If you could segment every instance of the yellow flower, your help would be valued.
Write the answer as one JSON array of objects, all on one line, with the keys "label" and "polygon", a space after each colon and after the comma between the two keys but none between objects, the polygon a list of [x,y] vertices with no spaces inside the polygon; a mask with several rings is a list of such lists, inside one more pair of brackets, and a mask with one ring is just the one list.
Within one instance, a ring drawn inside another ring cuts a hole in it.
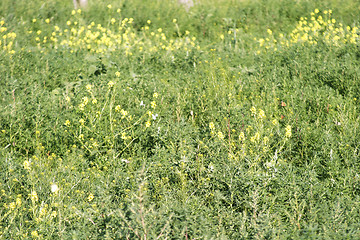
[{"label": "yellow flower", "polygon": [[218,134],[217,134],[219,139],[224,139],[224,136],[222,132],[220,131],[219,130]]},{"label": "yellow flower", "polygon": [[30,170],[31,163],[28,161],[24,161],[23,164],[24,169],[29,170]]},{"label": "yellow flower", "polygon": [[106,8],[111,9],[112,7],[112,5],[110,4],[106,6],[108,7]]},{"label": "yellow flower", "polygon": [[127,114],[128,116],[128,112],[123,109],[122,108],[120,112],[123,116],[124,118]]},{"label": "yellow flower", "polygon": [[250,110],[253,116],[254,115],[256,114],[256,108],[253,106]]},{"label": "yellow flower", "polygon": [[66,120],[65,123],[66,126],[70,126],[70,120]]},{"label": "yellow flower", "polygon": [[115,108],[116,113],[117,112],[121,110],[120,104],[119,106],[118,104]]},{"label": "yellow flower", "polygon": [[32,191],[30,195],[31,200],[34,202],[38,201],[38,196],[36,191]]},{"label": "yellow flower", "polygon": [[245,135],[244,132],[241,132],[239,136],[239,140],[242,141],[246,140],[245,139]]},{"label": "yellow flower", "polygon": [[45,21],[48,25],[50,23],[50,19],[46,19]]},{"label": "yellow flower", "polygon": [[151,106],[154,110],[156,107],[157,106],[155,101],[153,101],[151,102]]},{"label": "yellow flower", "polygon": [[82,100],[84,105],[87,105],[89,100],[88,97],[83,97]]},{"label": "yellow flower", "polygon": [[87,84],[86,87],[87,91],[89,91],[90,92],[92,88],[92,85],[91,84]]},{"label": "yellow flower", "polygon": [[116,71],[118,72],[115,72],[115,76],[118,77],[120,77],[120,72]]},{"label": "yellow flower", "polygon": [[290,138],[292,134],[292,129],[290,125],[288,125],[285,130],[286,130],[285,135],[285,137]]},{"label": "yellow flower", "polygon": [[55,218],[57,216],[57,212],[56,211],[52,211],[51,216],[53,218]]},{"label": "yellow flower", "polygon": [[254,136],[254,138],[257,140],[255,141],[259,141],[260,137],[260,136],[259,132],[256,132]]},{"label": "yellow flower", "polygon": [[17,198],[16,199],[16,205],[20,207],[22,203],[21,198],[19,197]]},{"label": "yellow flower", "polygon": [[127,139],[126,132],[123,132],[121,138],[121,139],[126,140]]},{"label": "yellow flower", "polygon": [[80,119],[79,122],[81,125],[84,125],[85,121],[84,119]]},{"label": "yellow flower", "polygon": [[153,95],[154,98],[158,98],[158,93],[155,92]]},{"label": "yellow flower", "polygon": [[90,203],[94,198],[94,195],[91,193],[90,193],[87,199]]},{"label": "yellow flower", "polygon": [[11,202],[9,206],[10,209],[13,210],[16,208],[16,203],[15,202]]},{"label": "yellow flower", "polygon": [[216,129],[215,128],[215,126],[213,122],[210,122],[209,124],[209,128],[212,130]]},{"label": "yellow flower", "polygon": [[39,215],[42,216],[46,214],[46,208],[44,207],[43,206],[40,210]]},{"label": "yellow flower", "polygon": [[146,128],[150,127],[151,125],[151,121],[147,121],[145,124]]},{"label": "yellow flower", "polygon": [[109,81],[108,84],[108,85],[110,88],[114,86],[115,83],[113,81]]},{"label": "yellow flower", "polygon": [[259,109],[258,117],[259,119],[263,119],[266,118],[265,112],[261,109]]},{"label": "yellow flower", "polygon": [[31,236],[34,238],[38,238],[39,236],[38,232],[36,230],[31,232]]}]

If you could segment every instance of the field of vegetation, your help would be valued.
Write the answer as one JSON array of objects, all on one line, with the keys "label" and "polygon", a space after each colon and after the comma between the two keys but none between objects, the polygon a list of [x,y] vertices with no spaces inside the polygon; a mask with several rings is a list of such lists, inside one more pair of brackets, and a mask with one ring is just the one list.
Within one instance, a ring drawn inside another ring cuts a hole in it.
[{"label": "field of vegetation", "polygon": [[357,0],[241,0],[202,0],[188,11],[173,0],[146,0],[90,1],[88,9],[74,10],[71,0],[0,0],[0,239],[360,239],[360,6]]}]

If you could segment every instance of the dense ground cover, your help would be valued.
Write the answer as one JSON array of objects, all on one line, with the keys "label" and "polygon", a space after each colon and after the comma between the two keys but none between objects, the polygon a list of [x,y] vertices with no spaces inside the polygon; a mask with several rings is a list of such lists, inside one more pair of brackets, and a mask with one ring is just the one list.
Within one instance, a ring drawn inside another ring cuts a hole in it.
[{"label": "dense ground cover", "polygon": [[87,10],[72,10],[71,1],[18,1],[2,0],[0,4],[0,187],[0,235],[2,239],[285,239],[360,239],[360,219],[359,102],[360,88],[359,7],[355,0],[339,1],[201,1],[188,12],[173,1],[93,1]]}]

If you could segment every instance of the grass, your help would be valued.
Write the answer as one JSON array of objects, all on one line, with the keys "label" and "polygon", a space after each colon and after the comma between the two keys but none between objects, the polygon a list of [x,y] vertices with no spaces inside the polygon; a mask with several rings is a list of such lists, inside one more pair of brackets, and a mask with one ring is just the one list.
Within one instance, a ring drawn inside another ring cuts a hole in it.
[{"label": "grass", "polygon": [[354,0],[340,1],[200,1],[188,12],[172,1],[92,1],[87,10],[73,11],[71,1],[5,1],[0,2],[0,132],[0,239],[319,239],[357,239],[360,235],[359,92],[359,5]]}]

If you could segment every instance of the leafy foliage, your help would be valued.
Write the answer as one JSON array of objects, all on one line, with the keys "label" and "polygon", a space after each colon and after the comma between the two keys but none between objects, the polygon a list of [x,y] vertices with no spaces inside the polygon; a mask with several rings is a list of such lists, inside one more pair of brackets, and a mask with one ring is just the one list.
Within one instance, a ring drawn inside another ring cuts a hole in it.
[{"label": "leafy foliage", "polygon": [[0,5],[0,102],[0,237],[6,239],[98,238],[105,239],[269,239],[279,238],[310,239],[356,238],[359,234],[360,167],[359,162],[359,50],[358,23],[359,10],[356,1],[269,1],[200,1],[188,11],[172,1],[124,1],[113,3],[109,1],[91,2],[89,9],[72,10],[70,1],[15,1],[3,0]]}]

